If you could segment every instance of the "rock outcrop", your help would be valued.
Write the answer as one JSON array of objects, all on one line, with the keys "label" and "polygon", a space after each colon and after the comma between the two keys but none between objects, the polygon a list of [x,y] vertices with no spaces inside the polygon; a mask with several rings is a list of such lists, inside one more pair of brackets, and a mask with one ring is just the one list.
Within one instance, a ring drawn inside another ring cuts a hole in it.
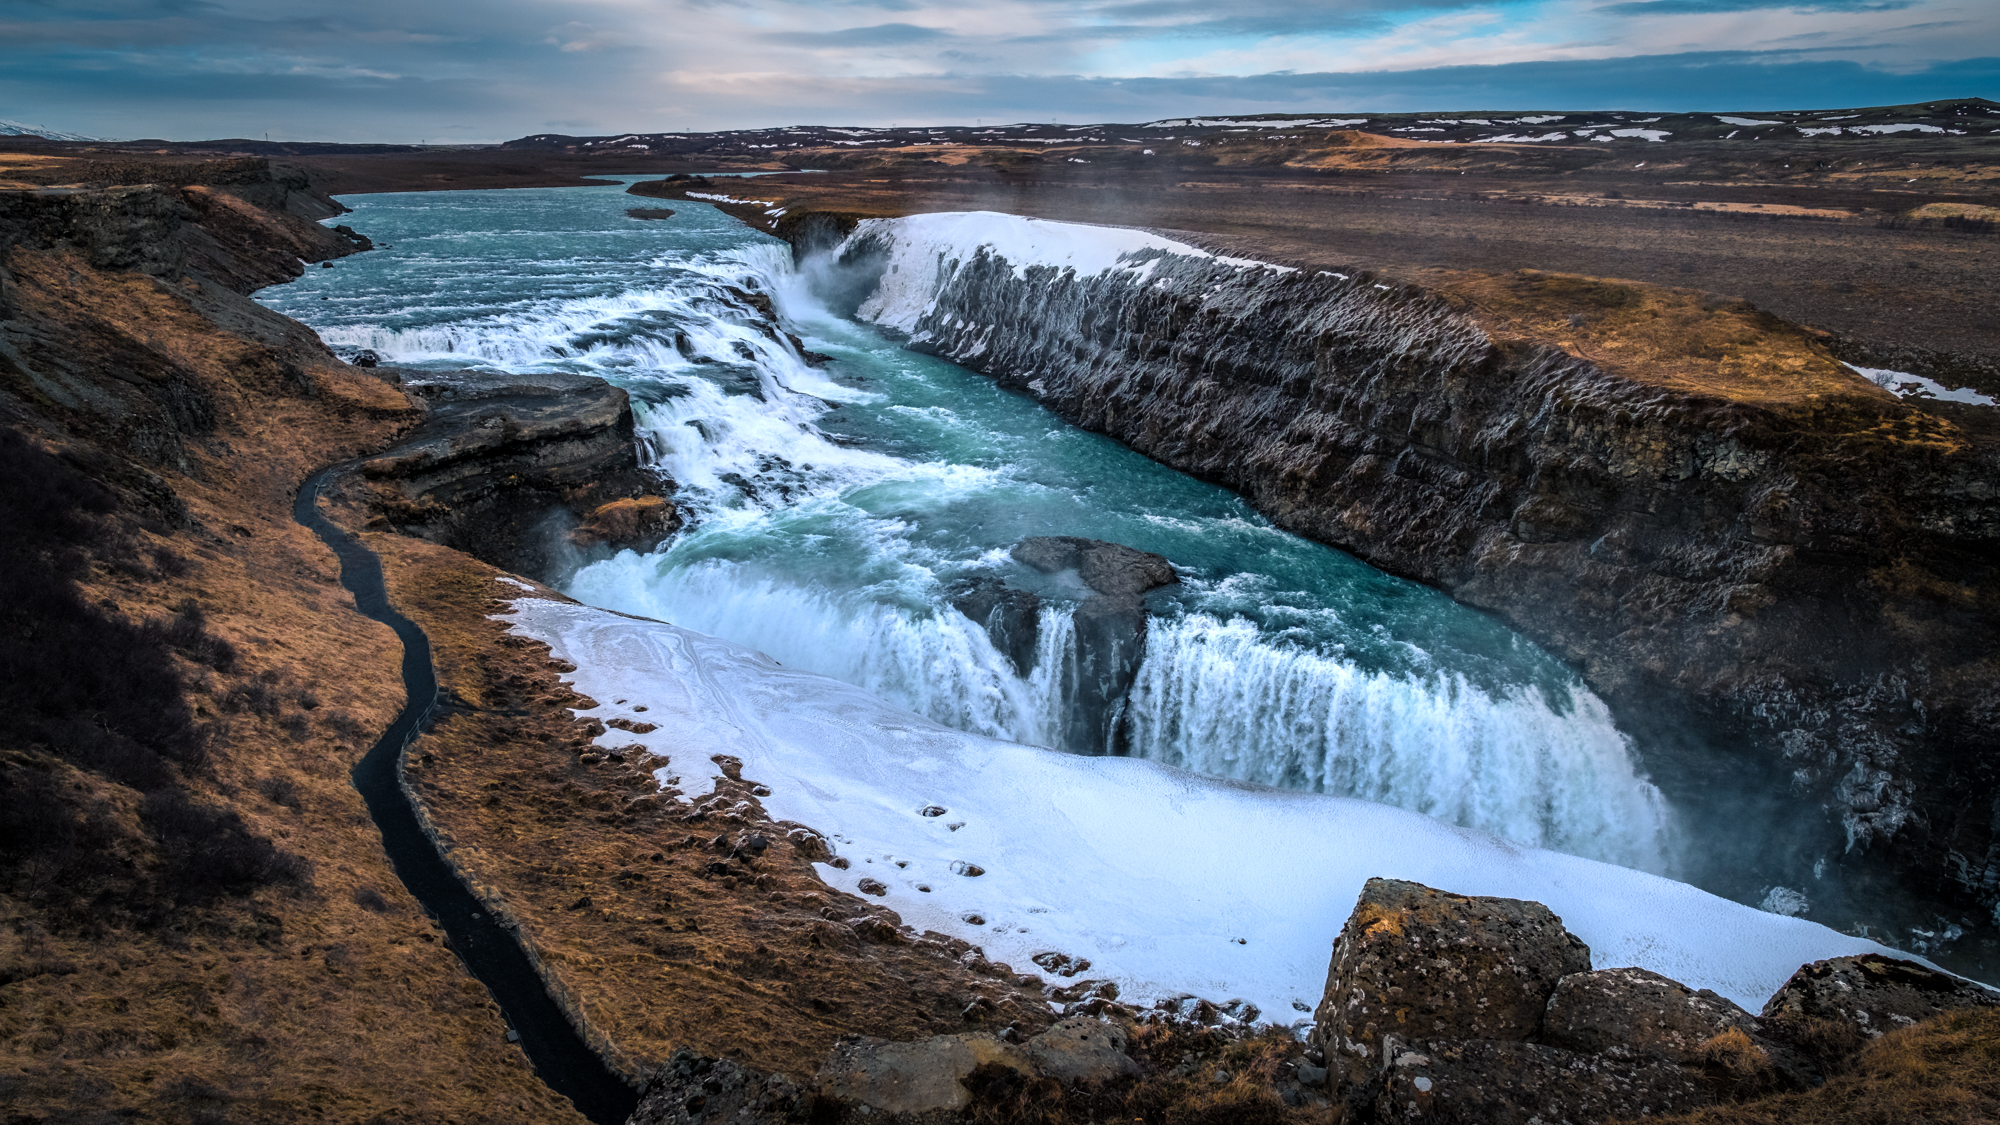
[{"label": "rock outcrop", "polygon": [[1636,968],[1590,969],[1589,951],[1540,903],[1462,896],[1407,882],[1371,878],[1334,947],[1325,995],[1316,1013],[1311,1043],[1326,1057],[1328,1093],[1344,1110],[1343,1125],[1377,1122],[1474,1121],[1504,1125],[1557,1120],[1579,1125],[1670,1113],[1777,1091],[1811,1089],[1871,1034],[1946,1011],[1993,1005],[2000,995],[1915,963],[1879,957],[1847,958],[1805,966],[1755,1017],[1721,996]]},{"label": "rock outcrop", "polygon": [[[1558,328],[1509,338],[1466,303],[1370,276],[1258,269],[1211,257],[1151,251],[1101,273],[1014,261],[968,244],[937,268],[935,288],[899,306],[912,348],[952,359],[1171,466],[1237,490],[1277,523],[1493,611],[1574,663],[1639,739],[1652,777],[1694,816],[1751,806],[1784,811],[1789,848],[1744,843],[1733,859],[1768,884],[1814,880],[1816,902],[1896,930],[1950,912],[1967,931],[1987,926],[2000,894],[2000,833],[1990,812],[2000,791],[2000,710],[1991,705],[2000,667],[2000,420],[1987,408],[1901,402],[1839,367],[1820,341],[1740,302],[1613,281],[1524,274],[1487,285],[1502,296],[1573,314],[1570,325],[1619,319],[1635,334],[1663,332],[1677,368],[1567,353]],[[835,254],[853,276],[886,277],[896,223],[788,214],[779,228],[803,252],[852,229]]]},{"label": "rock outcrop", "polygon": [[1133,1046],[1129,1025],[1088,1016],[1070,1016],[1028,1039],[1012,1032],[965,1032],[903,1042],[851,1035],[834,1047],[816,1074],[806,1081],[760,1072],[728,1059],[710,1059],[682,1049],[652,1079],[631,1125],[694,1125],[702,1122],[771,1125],[781,1122],[886,1121],[907,1123],[955,1121],[974,1111],[1005,1120],[1018,1116],[1024,1103],[1052,1110],[1070,1098],[1080,1108],[1132,1086],[1143,1070],[1130,1053]]},{"label": "rock outcrop", "polygon": [[1149,591],[1179,581],[1170,563],[1162,556],[1107,542],[1076,537],[1028,537],[1011,549],[1013,559],[1043,574],[1061,575],[1073,571],[1089,593],[1074,611],[1076,672],[1063,717],[1062,746],[1086,752],[1119,751],[1118,711],[1143,659],[1147,617],[1143,597]]},{"label": "rock outcrop", "polygon": [[951,605],[985,631],[995,648],[1008,657],[1017,674],[1025,677],[1033,669],[1039,639],[1041,599],[1033,592],[1022,590],[994,577],[980,576],[956,581],[945,593]]},{"label": "rock outcrop", "polygon": [[486,372],[416,373],[376,367],[382,377],[399,380],[431,407],[421,428],[391,453],[370,459],[358,467],[377,521],[402,532],[458,549],[490,563],[525,574],[549,575],[579,561],[586,549],[652,548],[680,525],[673,503],[657,494],[664,484],[639,465],[627,392],[593,377],[564,374],[516,375]]},{"label": "rock outcrop", "polygon": [[1872,955],[1818,961],[1804,966],[1767,1001],[1761,1013],[1764,1018],[1789,1021],[1834,1020],[1851,1024],[1869,1039],[1954,1009],[2000,1006],[2000,993],[1902,960]]}]

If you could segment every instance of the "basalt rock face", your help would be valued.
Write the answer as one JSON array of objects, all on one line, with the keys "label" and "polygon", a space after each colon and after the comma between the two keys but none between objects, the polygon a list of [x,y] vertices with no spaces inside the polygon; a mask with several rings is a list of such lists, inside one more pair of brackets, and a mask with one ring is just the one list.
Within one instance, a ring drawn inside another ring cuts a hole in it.
[{"label": "basalt rock face", "polygon": [[[1475,1121],[1522,1125],[1541,1119],[1588,1123],[1685,1110],[1780,1084],[1803,1085],[1805,1077],[1779,1074],[1751,1016],[1713,993],[1698,992],[1639,969],[1591,972],[1589,951],[1541,904],[1509,899],[1459,896],[1409,882],[1371,878],[1334,947],[1325,996],[1316,1013],[1312,1039],[1327,1059],[1328,1092],[1350,1122]],[[1749,1061],[1738,1074],[1710,1062],[1731,1052]]]},{"label": "basalt rock face", "polygon": [[[1681,807],[1698,810],[1726,792],[1800,824],[1731,879],[1808,885],[1816,899],[1845,902],[1828,920],[1911,926],[1945,912],[1968,930],[1985,927],[2000,896],[2000,838],[1993,812],[2000,789],[2000,694],[2000,426],[1980,408],[1899,403],[1856,378],[1851,392],[1776,399],[1692,391],[1615,376],[1551,345],[1495,339],[1441,296],[1367,277],[1278,271],[1153,250],[1100,274],[1013,262],[968,245],[910,321],[909,347],[955,360],[1169,465],[1237,490],[1277,523],[1492,611],[1574,663],[1640,740],[1649,770]],[[863,224],[836,251],[855,271],[884,270],[896,238],[892,224]],[[796,247],[821,245],[846,223],[786,216]]]},{"label": "basalt rock face", "polygon": [[326,228],[316,221],[343,213],[343,207],[312,187],[305,171],[260,160],[210,162],[186,167],[84,165],[76,174],[103,177],[105,181],[0,193],[0,245],[46,250],[69,246],[81,250],[94,268],[132,271],[173,280],[191,272],[243,294],[301,276],[305,262],[321,262],[372,248],[368,239],[346,227]]},{"label": "basalt rock face", "polygon": [[400,531],[462,550],[492,564],[528,574],[549,574],[579,560],[581,548],[653,547],[680,525],[671,502],[656,494],[663,484],[639,466],[627,393],[595,378],[565,374],[517,375],[485,372],[403,373],[381,368],[431,405],[424,426],[393,451],[359,466],[376,519]]},{"label": "basalt rock face", "polygon": [[1048,575],[1073,572],[1090,593],[1073,612],[1077,671],[1060,741],[1067,747],[1090,752],[1119,749],[1118,710],[1133,682],[1144,654],[1147,615],[1143,597],[1149,591],[1179,581],[1171,565],[1164,557],[1113,543],[1076,537],[1028,537],[1011,549],[1013,560]]},{"label": "basalt rock face", "polygon": [[1589,951],[1540,903],[1462,896],[1407,882],[1371,878],[1334,947],[1325,996],[1315,1015],[1312,1042],[1326,1057],[1328,1090],[1349,1125],[1394,1122],[1480,1122],[1518,1125],[1559,1120],[1581,1125],[1670,1113],[1784,1091],[1812,1089],[1840,1070],[1867,1037],[1947,1011],[1992,1005],[1999,994],[1911,962],[1872,955],[1805,965],[1755,1016],[1716,994],[1637,968],[1589,969]]}]

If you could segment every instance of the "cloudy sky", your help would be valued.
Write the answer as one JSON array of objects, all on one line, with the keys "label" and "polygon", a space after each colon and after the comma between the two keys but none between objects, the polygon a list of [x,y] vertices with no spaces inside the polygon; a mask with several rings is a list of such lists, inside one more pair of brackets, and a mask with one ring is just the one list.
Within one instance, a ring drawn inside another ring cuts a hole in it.
[{"label": "cloudy sky", "polygon": [[1244,0],[634,0],[0,0],[0,118],[98,136],[190,139],[235,136],[361,141],[486,142],[548,131],[582,134],[816,123],[845,124],[1139,121],[1186,114],[1368,110],[1773,109],[1890,104],[1956,96],[2000,97],[2000,5],[1991,0]]}]

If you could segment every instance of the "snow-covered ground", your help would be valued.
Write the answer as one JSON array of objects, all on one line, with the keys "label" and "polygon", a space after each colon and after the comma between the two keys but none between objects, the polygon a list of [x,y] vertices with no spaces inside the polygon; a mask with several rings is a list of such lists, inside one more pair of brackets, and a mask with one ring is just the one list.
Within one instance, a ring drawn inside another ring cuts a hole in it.
[{"label": "snow-covered ground", "polygon": [[542,641],[579,670],[565,678],[601,705],[582,716],[632,718],[658,726],[645,736],[614,730],[598,741],[607,746],[640,745],[666,759],[656,772],[698,796],[717,773],[712,754],[741,758],[745,777],[771,787],[767,811],[827,833],[850,867],[818,866],[829,885],[855,892],[864,878],[887,886],[883,901],[913,926],[958,935],[1024,972],[1037,953],[1060,952],[1092,962],[1082,976],[1115,980],[1129,1002],[1184,995],[1251,1002],[1270,1020],[1301,1019],[1320,997],[1333,940],[1371,875],[1409,879],[1457,892],[1546,902],[1591,947],[1596,967],[1638,965],[1726,996],[1754,1011],[1802,962],[1885,949],[1810,922],[1753,909],[1657,876],[1505,841],[1384,805],[1215,780],[1139,759],[1076,756],[963,733],[895,709],[847,683],[783,667],[754,650],[674,626],[548,599],[520,598],[508,617],[513,632]]},{"label": "snow-covered ground", "polygon": [[98,138],[48,129],[44,126],[32,125],[12,120],[0,119],[0,136],[36,136],[48,139],[63,141],[84,142],[99,140]]},{"label": "snow-covered ground", "polygon": [[1923,376],[1886,369],[1867,368],[1849,364],[1849,368],[1878,385],[1902,397],[1911,398],[1924,398],[1986,406],[2000,405],[1994,398],[1966,388],[1948,388],[1936,381]]}]

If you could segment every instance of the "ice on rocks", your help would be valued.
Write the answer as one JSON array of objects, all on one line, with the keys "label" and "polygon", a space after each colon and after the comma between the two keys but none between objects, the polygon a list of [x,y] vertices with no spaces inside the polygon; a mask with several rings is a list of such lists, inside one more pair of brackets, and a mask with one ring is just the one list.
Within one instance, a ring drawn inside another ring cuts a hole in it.
[{"label": "ice on rocks", "polygon": [[[638,742],[683,776],[721,754],[741,761],[741,774],[773,790],[762,802],[773,818],[812,826],[855,863],[816,867],[828,884],[852,893],[866,880],[913,928],[937,930],[981,945],[990,959],[1023,966],[1048,953],[1091,962],[1091,977],[1115,982],[1128,1002],[1179,996],[1239,997],[1268,1013],[1319,995],[1332,943],[1369,876],[1406,879],[1464,894],[1504,896],[1546,903],[1586,943],[1597,966],[1640,966],[1755,1009],[1804,962],[1884,949],[1806,921],[1759,911],[1658,876],[1511,843],[1388,806],[1207,778],[1133,758],[1072,756],[951,730],[882,703],[857,687],[779,665],[754,650],[670,625],[548,599],[521,598],[506,621],[578,668],[565,678],[590,697],[644,704],[657,729],[639,736],[618,732],[619,745]],[[984,869],[976,879],[951,873],[956,862]],[[892,856],[909,866],[860,860]]]},{"label": "ice on rocks", "polygon": [[920,319],[930,311],[946,272],[984,251],[1011,264],[1017,277],[1026,278],[1029,268],[1044,267],[1073,271],[1082,278],[1120,269],[1129,270],[1141,282],[1151,273],[1151,262],[1164,255],[1200,258],[1243,268],[1256,267],[1289,273],[1290,267],[1226,257],[1140,230],[1049,221],[990,212],[948,212],[861,221],[844,246],[874,244],[888,247],[888,257],[878,289],[858,310],[861,318],[906,332],[914,332]]}]

